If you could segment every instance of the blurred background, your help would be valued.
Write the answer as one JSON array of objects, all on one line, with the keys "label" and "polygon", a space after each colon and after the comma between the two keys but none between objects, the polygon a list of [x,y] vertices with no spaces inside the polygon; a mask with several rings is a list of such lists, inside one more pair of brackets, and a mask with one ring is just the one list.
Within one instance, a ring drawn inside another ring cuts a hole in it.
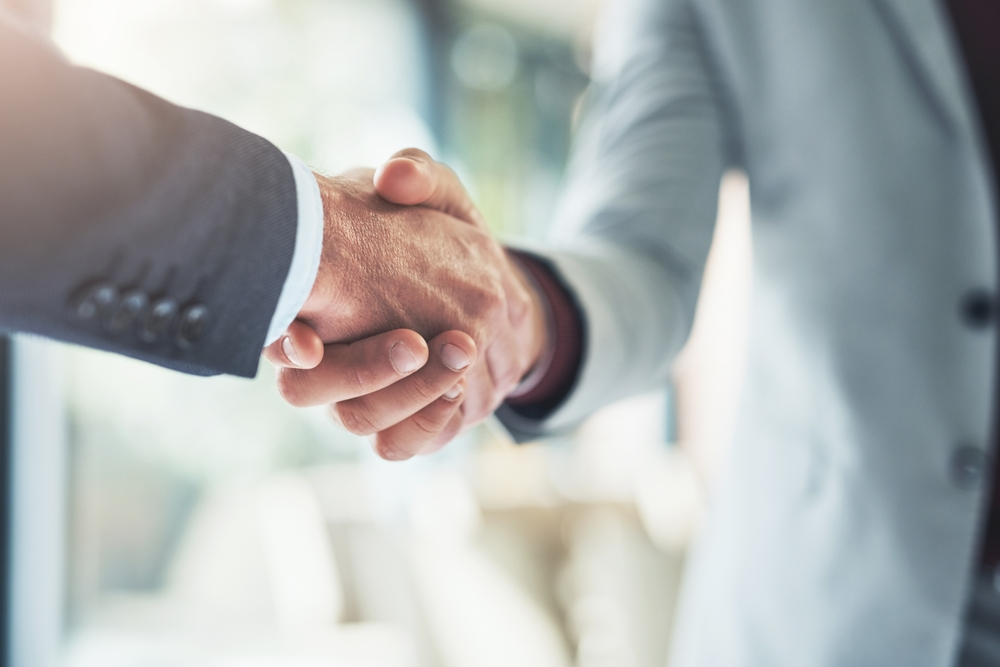
[{"label": "blurred background", "polygon": [[[9,656],[16,667],[300,666],[317,667],[664,667],[686,556],[711,499],[738,399],[750,276],[747,186],[740,174],[729,174],[720,188],[720,217],[694,335],[678,362],[673,386],[607,408],[571,434],[545,442],[515,447],[496,426],[482,426],[434,456],[398,465],[377,460],[367,442],[339,431],[318,411],[291,409],[281,401],[266,363],[255,381],[192,378],[101,353],[19,337],[10,353],[13,387],[9,562]],[[59,0],[53,10],[54,38],[72,60],[113,74],[180,103],[219,115],[262,135],[326,173],[380,163],[401,147],[418,146],[452,165],[464,179],[494,230],[502,236],[543,236],[553,210],[588,78],[591,37],[602,12],[597,0]]]}]

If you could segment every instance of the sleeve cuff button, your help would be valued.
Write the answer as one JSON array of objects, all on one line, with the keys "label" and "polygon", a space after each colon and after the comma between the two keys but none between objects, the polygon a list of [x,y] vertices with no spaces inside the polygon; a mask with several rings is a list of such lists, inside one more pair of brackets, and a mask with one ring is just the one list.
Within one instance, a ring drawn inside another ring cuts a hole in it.
[{"label": "sleeve cuff button", "polygon": [[200,304],[189,307],[181,314],[180,321],[175,337],[175,342],[180,349],[189,349],[195,345],[203,335],[205,331],[209,314],[208,308]]},{"label": "sleeve cuff button", "polygon": [[118,289],[110,283],[99,283],[86,288],[71,304],[71,314],[81,321],[89,321],[113,311],[119,300],[120,296]]},{"label": "sleeve cuff button", "polygon": [[169,330],[175,319],[178,309],[177,300],[167,297],[154,302],[140,321],[137,330],[137,336],[145,344],[155,344],[161,341],[165,333]]}]

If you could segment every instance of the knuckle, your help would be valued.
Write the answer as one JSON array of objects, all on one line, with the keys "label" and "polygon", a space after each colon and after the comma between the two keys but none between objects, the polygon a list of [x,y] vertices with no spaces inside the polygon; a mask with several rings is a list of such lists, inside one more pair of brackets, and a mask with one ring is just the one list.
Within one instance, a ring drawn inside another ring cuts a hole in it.
[{"label": "knuckle", "polygon": [[411,384],[410,389],[411,397],[413,402],[425,405],[437,399],[443,390],[439,391],[427,380],[420,378],[414,378],[415,381]]},{"label": "knuckle", "polygon": [[492,281],[483,291],[481,298],[481,306],[484,312],[491,314],[499,310],[506,310],[506,294],[502,287],[498,283],[498,281]]},{"label": "knuckle", "polygon": [[353,372],[346,375],[349,386],[355,396],[363,396],[372,393],[376,388],[376,375],[371,365],[367,363],[354,365]]},{"label": "knuckle", "polygon": [[471,313],[470,324],[465,330],[478,344],[489,339],[490,333],[505,319],[506,303],[504,297],[493,290],[488,288],[482,288],[472,301],[474,305]]},{"label": "knuckle", "polygon": [[411,422],[421,440],[429,440],[438,435],[447,424],[447,420],[451,415],[450,411],[446,416],[434,415],[427,415],[419,413],[415,415],[411,418]]},{"label": "knuckle", "polygon": [[526,321],[530,313],[530,306],[525,300],[518,298],[512,298],[508,300],[507,308],[509,320],[512,327],[517,328],[521,327]]},{"label": "knuckle", "polygon": [[519,372],[519,363],[515,360],[508,358],[504,352],[495,348],[490,350],[487,356],[487,367],[494,389],[493,393],[504,392],[509,385],[519,382],[521,375]]},{"label": "knuckle", "polygon": [[338,403],[331,403],[326,408],[326,413],[329,419],[338,425],[344,428],[340,413],[338,407],[339,409]]},{"label": "knuckle", "polygon": [[513,369],[504,372],[496,379],[495,384],[500,390],[502,394],[506,395],[512,391],[520,382],[522,376]]},{"label": "knuckle", "polygon": [[337,404],[335,408],[340,424],[348,431],[355,435],[362,436],[367,436],[375,433],[379,430],[374,423],[367,411],[357,406],[345,404]]},{"label": "knuckle", "polygon": [[529,320],[532,310],[532,302],[529,294],[526,291],[518,289],[512,294],[508,295],[508,310],[511,323],[514,327],[519,327],[525,324]]},{"label": "knuckle", "polygon": [[305,407],[306,405],[304,388],[300,374],[290,369],[280,369],[277,375],[276,382],[278,391],[283,400],[295,407]]},{"label": "knuckle", "polygon": [[406,460],[410,455],[396,438],[388,434],[378,434],[374,439],[374,447],[379,456],[387,460],[394,461]]}]

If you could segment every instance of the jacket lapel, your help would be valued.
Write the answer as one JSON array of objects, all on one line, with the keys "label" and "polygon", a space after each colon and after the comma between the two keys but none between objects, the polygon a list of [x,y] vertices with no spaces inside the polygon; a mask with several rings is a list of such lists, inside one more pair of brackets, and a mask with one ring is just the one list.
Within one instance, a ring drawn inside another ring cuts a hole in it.
[{"label": "jacket lapel", "polygon": [[925,77],[930,90],[947,114],[949,121],[955,123],[962,134],[969,134],[975,125],[972,112],[972,99],[967,87],[965,71],[958,45],[954,39],[949,16],[943,0],[872,0],[887,9],[889,20],[894,24],[903,47],[911,52],[920,74]]}]

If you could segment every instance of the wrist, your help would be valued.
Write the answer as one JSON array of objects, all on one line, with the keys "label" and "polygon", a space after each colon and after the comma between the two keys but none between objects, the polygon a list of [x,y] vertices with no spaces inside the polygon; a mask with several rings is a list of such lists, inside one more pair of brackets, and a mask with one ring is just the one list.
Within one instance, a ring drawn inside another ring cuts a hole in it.
[{"label": "wrist", "polygon": [[564,284],[553,266],[544,258],[528,253],[513,250],[509,253],[516,256],[536,284],[539,297],[547,309],[550,317],[544,352],[535,365],[534,369],[515,391],[508,396],[507,404],[522,414],[536,418],[543,418],[559,407],[572,390],[582,365],[586,334],[584,317],[570,288]]},{"label": "wrist", "polygon": [[294,179],[296,193],[297,219],[293,252],[282,288],[274,310],[264,343],[265,347],[278,339],[298,316],[316,283],[323,247],[324,225],[324,210],[318,181],[313,171],[294,155],[286,154]]},{"label": "wrist", "polygon": [[525,329],[526,338],[524,348],[528,350],[530,363],[522,380],[509,396],[516,397],[524,395],[532,391],[547,374],[552,364],[556,345],[556,324],[551,305],[533,270],[521,256],[515,251],[508,250],[507,254],[518,279],[529,296],[530,303],[529,312],[529,320]]},{"label": "wrist", "polygon": [[336,180],[316,173],[315,177],[318,185],[323,212],[323,235],[321,259],[314,283],[303,305],[299,319],[315,324],[324,313],[328,313],[332,308],[336,308],[335,299],[342,292],[335,287],[336,274],[333,267],[341,265],[331,257],[332,249],[328,239],[336,237],[341,226],[340,218],[346,207],[346,195]]}]

